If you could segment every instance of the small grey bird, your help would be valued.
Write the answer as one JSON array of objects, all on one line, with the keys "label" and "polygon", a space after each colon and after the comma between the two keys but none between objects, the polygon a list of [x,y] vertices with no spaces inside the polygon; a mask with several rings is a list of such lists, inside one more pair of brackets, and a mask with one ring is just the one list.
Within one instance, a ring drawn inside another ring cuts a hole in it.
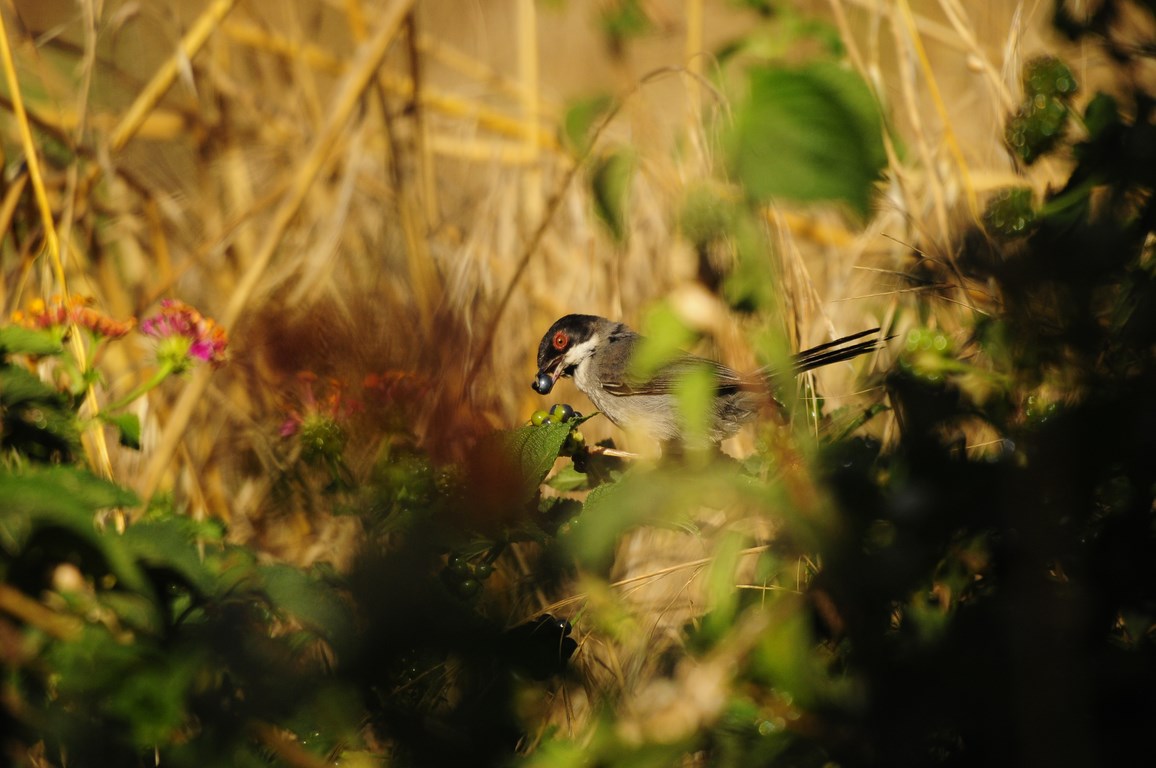
[{"label": "small grey bird", "polygon": [[[751,420],[772,397],[769,388],[775,372],[766,367],[744,377],[723,364],[686,354],[662,367],[649,381],[633,380],[628,372],[633,353],[643,338],[624,324],[593,315],[569,314],[556,321],[541,340],[537,358],[539,371],[531,387],[542,396],[550,392],[559,378],[572,376],[577,386],[601,412],[622,429],[642,432],[664,443],[680,441],[682,434],[675,391],[677,379],[692,367],[705,366],[717,381],[709,438],[716,443],[736,433],[744,423]],[[793,375],[875,351],[882,340],[870,337],[880,332],[877,327],[805,350],[794,356]]]}]

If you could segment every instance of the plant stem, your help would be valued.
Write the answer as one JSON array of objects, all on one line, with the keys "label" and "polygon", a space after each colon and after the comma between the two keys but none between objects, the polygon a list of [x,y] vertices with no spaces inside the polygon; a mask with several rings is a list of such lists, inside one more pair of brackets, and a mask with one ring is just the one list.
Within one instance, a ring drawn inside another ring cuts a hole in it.
[{"label": "plant stem", "polygon": [[157,386],[167,378],[174,371],[174,365],[166,361],[151,378],[141,384],[119,400],[105,407],[104,412],[114,412],[122,409]]}]

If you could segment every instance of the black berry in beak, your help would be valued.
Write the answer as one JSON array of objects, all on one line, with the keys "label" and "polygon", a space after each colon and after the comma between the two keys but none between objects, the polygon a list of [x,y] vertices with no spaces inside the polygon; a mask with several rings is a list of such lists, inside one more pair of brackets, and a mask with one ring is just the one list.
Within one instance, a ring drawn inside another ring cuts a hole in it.
[{"label": "black berry in beak", "polygon": [[546,395],[550,393],[554,385],[554,379],[548,374],[540,371],[536,378],[532,384],[532,389],[542,395]]}]

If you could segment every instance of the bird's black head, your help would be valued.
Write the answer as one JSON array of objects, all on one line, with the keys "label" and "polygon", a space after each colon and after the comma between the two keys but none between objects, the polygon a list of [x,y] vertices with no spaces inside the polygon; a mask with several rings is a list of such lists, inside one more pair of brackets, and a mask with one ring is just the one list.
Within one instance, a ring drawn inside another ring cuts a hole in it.
[{"label": "bird's black head", "polygon": [[551,391],[558,378],[572,374],[574,368],[580,360],[574,357],[575,348],[592,337],[597,326],[606,321],[596,316],[576,314],[570,314],[559,319],[550,328],[540,342],[537,359],[538,373],[531,387],[540,394],[545,395]]}]

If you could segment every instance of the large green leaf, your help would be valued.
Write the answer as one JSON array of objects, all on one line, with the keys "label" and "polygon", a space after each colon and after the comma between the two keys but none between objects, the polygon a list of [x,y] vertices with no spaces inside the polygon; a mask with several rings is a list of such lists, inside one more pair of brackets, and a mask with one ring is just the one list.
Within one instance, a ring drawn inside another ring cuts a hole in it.
[{"label": "large green leaf", "polygon": [[124,544],[137,561],[148,568],[169,570],[178,575],[202,595],[213,595],[217,583],[213,573],[205,565],[200,554],[198,542],[203,539],[206,529],[188,517],[173,517],[155,521],[143,521],[129,527],[123,537]]},{"label": "large green leaf", "polygon": [[31,459],[47,461],[69,456],[80,443],[75,419],[66,396],[21,367],[9,364],[0,364],[0,438],[5,448],[14,449]]},{"label": "large green leaf", "polygon": [[796,68],[768,66],[750,70],[748,99],[736,109],[734,126],[727,137],[730,169],[756,199],[784,198],[805,201],[843,201],[862,217],[869,211],[873,186],[879,179],[886,161],[882,140],[882,123],[879,105],[864,81],[856,73],[832,63],[819,63]]},{"label": "large green leaf", "polygon": [[513,468],[517,470],[524,481],[524,500],[530,500],[537,491],[556,461],[571,429],[589,417],[578,420],[571,420],[565,423],[547,424],[536,426],[525,426],[513,431],[499,433],[498,440],[500,448]]},{"label": "large green leaf", "polygon": [[634,173],[635,161],[628,152],[619,149],[595,161],[591,170],[590,182],[595,212],[617,243],[625,243],[629,232],[627,218],[630,184]]},{"label": "large green leaf", "polygon": [[288,565],[275,564],[260,567],[259,571],[264,591],[269,598],[275,611],[292,617],[330,642],[339,653],[351,639],[353,626],[351,613],[348,606],[332,585],[304,571]]},{"label": "large green leaf", "polygon": [[114,484],[72,467],[59,466],[47,468],[28,468],[18,474],[7,471],[0,472],[0,497],[3,501],[3,512],[0,516],[0,548],[14,556],[18,555],[34,531],[45,528],[58,529],[94,548],[123,586],[136,591],[149,590],[147,582],[118,534],[97,530],[94,521],[95,512],[109,508],[134,506],[138,503],[135,494]]},{"label": "large green leaf", "polygon": [[18,326],[9,325],[4,327],[0,327],[0,353],[9,354],[25,354],[37,356],[58,355],[63,349],[59,334],[44,330],[29,329]]},{"label": "large green leaf", "polygon": [[739,473],[738,467],[726,462],[717,462],[705,467],[670,466],[652,470],[636,468],[626,472],[618,481],[595,487],[587,497],[573,538],[574,555],[595,569],[607,566],[613,556],[618,537],[627,530],[643,525],[689,530],[694,528],[693,520],[706,508],[717,509],[745,501],[757,503],[757,482]]},{"label": "large green leaf", "polygon": [[140,442],[141,428],[139,417],[135,414],[131,413],[111,414],[101,413],[100,418],[118,429],[120,434],[119,444],[138,451],[141,446]]}]

